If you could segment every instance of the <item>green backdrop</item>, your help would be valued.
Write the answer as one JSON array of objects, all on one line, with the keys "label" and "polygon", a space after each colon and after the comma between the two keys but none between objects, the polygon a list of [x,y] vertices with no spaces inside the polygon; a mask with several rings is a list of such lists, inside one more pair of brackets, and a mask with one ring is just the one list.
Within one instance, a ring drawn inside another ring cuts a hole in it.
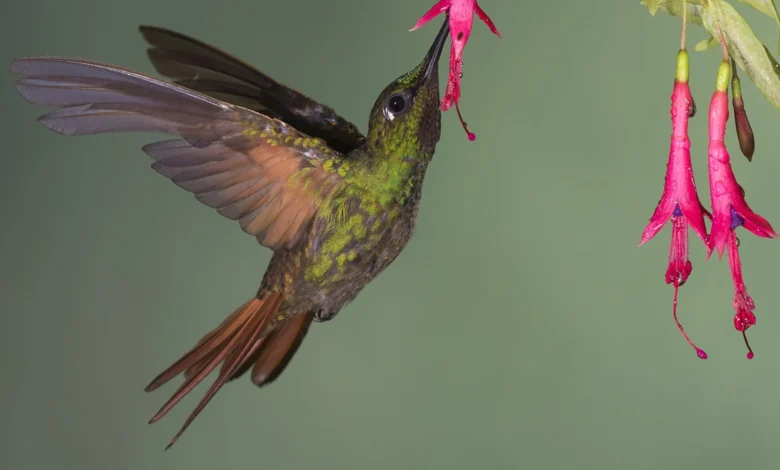
[{"label": "green backdrop", "polygon": [[[777,468],[779,428],[780,244],[741,233],[745,280],[757,304],[758,323],[749,333],[757,358],[747,362],[741,336],[732,328],[732,288],[726,260],[705,262],[703,244],[692,239],[694,275],[681,291],[680,314],[688,331],[711,358],[701,362],[680,336],[670,316],[672,289],[664,283],[670,230],[638,250],[639,236],[661,193],[670,132],[669,106],[680,20],[666,16],[651,17],[638,1],[545,2],[481,1],[505,37],[499,41],[477,22],[465,55],[462,109],[478,141],[468,142],[453,111],[444,114],[443,135],[426,182],[416,235],[402,256],[331,323],[315,325],[290,368],[274,386],[259,391],[246,379],[227,385],[171,451],[162,450],[196,402],[194,395],[154,427],[146,423],[175,386],[148,395],[142,391],[147,382],[256,290],[271,252],[151,170],[140,147],[157,136],[131,135],[63,138],[34,123],[43,110],[29,105],[13,90],[10,73],[0,85],[2,160],[0,176],[0,468],[11,470],[330,469],[691,469]],[[17,0],[4,4],[0,22],[0,63],[22,55],[71,55],[105,61],[151,73],[137,25],[154,24],[180,30],[232,52],[284,82],[330,104],[365,130],[369,110],[384,85],[420,62],[442,19],[414,33],[406,32],[429,6],[429,1],[201,0],[72,1]],[[746,103],[757,138],[757,152],[751,165],[739,153],[731,121],[728,128],[735,170],[753,208],[780,227],[779,116],[742,74]],[[700,112],[690,125],[699,187],[706,188],[706,111],[719,59],[718,50],[692,55],[692,87]],[[747,11],[759,34],[772,46],[778,33],[772,21]],[[694,26],[690,46],[706,35]]]}]

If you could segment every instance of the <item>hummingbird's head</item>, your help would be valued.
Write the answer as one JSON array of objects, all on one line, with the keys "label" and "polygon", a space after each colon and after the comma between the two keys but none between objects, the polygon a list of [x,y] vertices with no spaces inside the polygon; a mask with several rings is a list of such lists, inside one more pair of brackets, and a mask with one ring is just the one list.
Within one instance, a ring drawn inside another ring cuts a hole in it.
[{"label": "hummingbird's head", "polygon": [[432,154],[440,137],[441,118],[439,88],[438,64],[449,30],[446,19],[443,25],[422,62],[410,72],[398,78],[385,88],[378,98],[372,110],[369,124],[368,145],[375,150],[389,155],[408,156],[412,157]]}]

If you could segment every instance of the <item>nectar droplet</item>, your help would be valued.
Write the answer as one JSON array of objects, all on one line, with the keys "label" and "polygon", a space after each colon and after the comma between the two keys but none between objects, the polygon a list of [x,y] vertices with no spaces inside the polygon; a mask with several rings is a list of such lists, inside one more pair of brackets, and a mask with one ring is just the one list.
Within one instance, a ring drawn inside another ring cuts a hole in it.
[{"label": "nectar droplet", "polygon": [[[698,357],[703,360],[706,360],[708,357],[707,353],[704,350],[697,348],[696,351]],[[752,356],[748,357],[751,358],[752,358]]]}]

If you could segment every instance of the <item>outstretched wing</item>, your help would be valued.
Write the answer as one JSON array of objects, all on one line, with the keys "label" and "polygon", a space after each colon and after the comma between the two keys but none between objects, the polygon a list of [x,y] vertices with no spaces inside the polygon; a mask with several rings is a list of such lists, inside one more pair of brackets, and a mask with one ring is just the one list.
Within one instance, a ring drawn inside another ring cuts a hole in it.
[{"label": "outstretched wing", "polygon": [[151,61],[159,73],[173,79],[178,84],[230,103],[245,107],[286,122],[302,132],[325,140],[329,146],[345,154],[364,144],[365,138],[352,123],[339,116],[333,109],[314,100],[297,91],[283,85],[244,62],[214,47],[182,34],[158,27],[141,26],[140,30],[147,42],[152,46],[147,52]]},{"label": "outstretched wing", "polygon": [[63,108],[38,118],[41,123],[60,134],[75,135],[133,131],[159,132],[177,135],[181,138],[144,146],[144,151],[156,161],[152,167],[226,217],[238,221],[245,232],[255,236],[260,243],[273,249],[290,248],[299,240],[315,214],[318,201],[343,187],[345,181],[331,168],[343,157],[319,139],[309,137],[283,122],[244,108],[225,103],[185,88],[113,66],[76,59],[44,57],[17,59],[10,70],[21,77],[17,82],[17,90],[29,101],[35,104]]}]

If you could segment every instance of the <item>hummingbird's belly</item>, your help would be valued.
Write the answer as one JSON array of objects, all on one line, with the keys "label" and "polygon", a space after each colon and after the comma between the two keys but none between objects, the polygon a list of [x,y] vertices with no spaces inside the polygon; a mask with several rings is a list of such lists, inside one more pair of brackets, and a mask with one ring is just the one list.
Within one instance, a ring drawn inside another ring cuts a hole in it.
[{"label": "hummingbird's belly", "polygon": [[319,322],[332,319],[338,311],[355,298],[363,288],[392,263],[409,241],[414,227],[413,213],[406,214],[404,210],[399,210],[394,218],[386,213],[373,217],[362,214],[352,215],[342,227],[327,229],[324,221],[315,221],[309,240],[294,250],[276,253],[266,276],[265,285],[272,271],[286,297],[285,303],[289,314],[314,312]]}]

